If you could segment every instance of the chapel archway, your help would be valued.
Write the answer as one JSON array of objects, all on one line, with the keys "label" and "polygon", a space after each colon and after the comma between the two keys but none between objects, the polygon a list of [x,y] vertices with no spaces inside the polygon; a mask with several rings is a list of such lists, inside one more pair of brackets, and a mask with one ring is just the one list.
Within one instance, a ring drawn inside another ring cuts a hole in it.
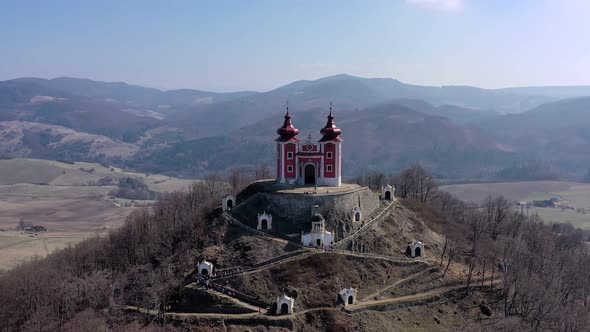
[{"label": "chapel archway", "polygon": [[268,230],[268,223],[267,219],[263,219],[261,222],[261,229],[266,230]]},{"label": "chapel archway", "polygon": [[288,314],[289,310],[288,304],[287,303],[283,303],[282,305],[281,303],[281,314]]},{"label": "chapel archway", "polygon": [[391,200],[391,191],[386,191],[385,194],[385,200]]},{"label": "chapel archway", "polygon": [[305,184],[308,185],[315,185],[316,179],[316,168],[313,164],[309,164],[305,166],[304,170],[304,174]]},{"label": "chapel archway", "polygon": [[420,247],[416,247],[414,253],[416,254],[413,256],[417,257],[421,257],[421,249]]},{"label": "chapel archway", "polygon": [[208,275],[208,270],[205,268],[203,268],[201,272],[201,274],[205,276]]},{"label": "chapel archway", "polygon": [[348,304],[350,305],[354,303],[354,298],[351,294],[348,298]]},{"label": "chapel archway", "polygon": [[361,216],[360,212],[357,211],[355,214],[355,222],[359,222],[361,218]]},{"label": "chapel archway", "polygon": [[228,209],[232,209],[233,207],[233,200],[229,199],[228,201],[227,199],[227,207]]}]

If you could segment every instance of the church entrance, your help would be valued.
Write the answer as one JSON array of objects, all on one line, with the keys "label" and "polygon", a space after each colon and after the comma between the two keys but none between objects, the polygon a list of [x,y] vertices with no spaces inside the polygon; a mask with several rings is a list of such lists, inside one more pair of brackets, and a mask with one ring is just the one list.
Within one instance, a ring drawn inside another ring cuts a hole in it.
[{"label": "church entrance", "polygon": [[228,201],[227,199],[227,207],[228,209],[232,209],[233,207],[233,200],[229,199]]},{"label": "church entrance", "polygon": [[265,219],[264,218],[261,222],[261,229],[266,230],[268,229],[268,221]]},{"label": "church entrance", "polygon": [[348,304],[353,304],[354,300],[353,296],[352,295],[348,297]]},{"label": "church entrance", "polygon": [[283,303],[281,306],[281,314],[288,314],[288,305],[287,303]]},{"label": "church entrance", "polygon": [[304,170],[304,174],[305,184],[308,185],[315,185],[316,181],[316,169],[314,165],[310,164],[309,164],[305,166]]},{"label": "church entrance", "polygon": [[421,257],[421,249],[420,247],[416,247],[414,253],[415,253],[415,257]]},{"label": "church entrance", "polygon": [[385,194],[385,200],[391,200],[391,193],[390,191],[386,191]]},{"label": "church entrance", "polygon": [[208,270],[206,269],[202,269],[201,273],[203,276],[207,276],[208,274]]}]

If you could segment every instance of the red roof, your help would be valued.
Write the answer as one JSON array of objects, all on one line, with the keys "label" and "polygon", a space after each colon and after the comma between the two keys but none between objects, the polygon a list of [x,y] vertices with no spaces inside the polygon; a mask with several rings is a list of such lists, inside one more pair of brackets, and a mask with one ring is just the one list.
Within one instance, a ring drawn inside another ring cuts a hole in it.
[{"label": "red roof", "polygon": [[331,141],[338,141],[338,142],[342,141],[342,139],[338,137],[341,133],[341,129],[337,128],[334,122],[334,117],[332,114],[331,106],[330,111],[326,125],[320,132],[323,136],[320,140],[320,142]]},{"label": "red roof", "polygon": [[291,118],[287,108],[287,112],[284,118],[284,123],[282,127],[278,129],[277,130],[277,134],[280,135],[276,140],[276,141],[285,142],[289,141],[298,142],[299,140],[296,136],[299,132],[299,130],[292,125]]}]

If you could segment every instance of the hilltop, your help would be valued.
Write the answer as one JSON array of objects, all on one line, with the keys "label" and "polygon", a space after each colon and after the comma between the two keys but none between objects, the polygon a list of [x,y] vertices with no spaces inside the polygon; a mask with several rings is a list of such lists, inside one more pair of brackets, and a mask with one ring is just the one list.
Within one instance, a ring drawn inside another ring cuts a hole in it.
[{"label": "hilltop", "polygon": [[[290,330],[373,331],[395,328],[401,329],[452,330],[461,327],[477,330],[525,330],[530,324],[550,328],[567,320],[580,327],[588,324],[586,308],[580,305],[587,292],[572,293],[566,303],[554,301],[567,291],[550,280],[562,282],[573,275],[587,275],[583,242],[589,234],[561,225],[545,226],[535,217],[529,218],[511,209],[500,196],[479,210],[440,191],[423,201],[418,181],[405,172],[400,175],[400,197],[381,196],[380,207],[364,216],[360,226],[322,247],[304,246],[281,230],[255,229],[249,217],[231,213],[244,204],[251,204],[258,191],[239,196],[235,208],[224,203],[230,188],[216,181],[194,183],[187,192],[167,195],[149,209],[140,209],[130,215],[120,228],[109,230],[108,236],[92,238],[42,259],[21,265],[0,277],[1,324],[6,329],[30,330],[41,324],[49,330],[84,330],[91,326],[111,330],[137,329],[141,326],[157,329],[211,331],[256,329],[262,331]],[[329,226],[350,211],[344,206],[345,211],[324,212]],[[18,296],[33,297],[40,306],[20,308]],[[540,288],[547,296],[531,303],[535,309],[529,311],[523,302],[538,293]],[[302,193],[301,197],[338,196],[338,192]],[[289,200],[290,192],[274,191],[274,200]],[[537,309],[549,306],[555,308],[546,316],[539,316]],[[295,305],[277,304],[277,297],[283,295]],[[346,303],[338,300],[338,292],[348,292]],[[572,280],[572,287],[584,284],[585,278]],[[60,310],[62,318],[42,313]],[[323,220],[314,214],[310,221]],[[421,241],[420,251],[412,250]],[[60,303],[72,303],[66,309]],[[568,265],[559,269],[557,262]],[[302,219],[301,226],[310,226]],[[342,209],[334,205],[331,210]]]}]

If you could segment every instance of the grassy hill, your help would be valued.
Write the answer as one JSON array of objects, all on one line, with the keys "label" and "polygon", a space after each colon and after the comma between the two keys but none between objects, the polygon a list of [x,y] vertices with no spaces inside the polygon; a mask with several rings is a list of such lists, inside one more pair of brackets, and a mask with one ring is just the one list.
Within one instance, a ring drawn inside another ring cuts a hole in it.
[{"label": "grassy hill", "polygon": [[122,158],[126,158],[134,154],[138,149],[137,145],[126,143],[106,136],[91,134],[56,125],[50,125],[32,122],[12,121],[0,122],[0,155],[5,158],[16,157],[28,157],[52,159],[87,160]]},{"label": "grassy hill", "polygon": [[138,178],[145,182],[150,189],[161,192],[168,192],[186,189],[194,180],[179,179],[156,174],[152,175],[122,170],[122,169],[94,163],[79,162],[73,163],[65,163],[56,161],[25,158],[16,158],[12,159],[4,159],[0,160],[0,185],[9,185],[21,183],[42,184],[61,186],[98,186],[96,182],[102,178],[109,177],[115,180],[129,177]]}]

